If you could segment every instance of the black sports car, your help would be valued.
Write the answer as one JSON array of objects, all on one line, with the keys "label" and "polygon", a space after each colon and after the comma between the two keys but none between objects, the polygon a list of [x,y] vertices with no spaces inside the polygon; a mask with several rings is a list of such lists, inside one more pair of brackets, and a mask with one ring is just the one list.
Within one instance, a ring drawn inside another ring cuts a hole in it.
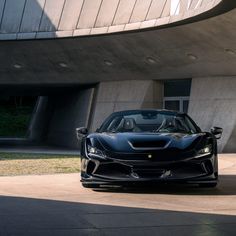
[{"label": "black sports car", "polygon": [[82,138],[81,156],[82,160],[81,175],[81,180],[84,187],[89,187],[93,188],[105,185],[128,185],[167,182],[193,183],[208,187],[216,187],[218,178],[217,143],[216,139],[220,138],[222,133],[222,129],[218,127],[213,127],[210,132],[203,132],[187,114],[165,110],[130,110],[112,113],[95,133],[89,134],[86,128],[77,128],[77,135],[80,140]]}]

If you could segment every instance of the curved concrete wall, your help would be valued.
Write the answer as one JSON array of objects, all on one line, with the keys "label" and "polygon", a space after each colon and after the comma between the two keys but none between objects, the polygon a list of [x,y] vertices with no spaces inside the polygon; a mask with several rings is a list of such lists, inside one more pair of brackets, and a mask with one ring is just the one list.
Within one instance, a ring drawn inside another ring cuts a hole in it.
[{"label": "curved concrete wall", "polygon": [[7,40],[45,38],[66,37],[109,33],[126,31],[159,26],[179,21],[196,16],[211,9],[220,3],[223,0],[16,0],[0,0],[0,40]]},{"label": "curved concrete wall", "polygon": [[[1,63],[0,92],[2,94],[7,92],[5,86],[9,85],[18,86],[28,85],[39,86],[51,84],[87,84],[98,83],[102,81],[141,80],[176,79],[181,78],[204,77],[212,77],[225,75],[230,76],[236,76],[236,50],[235,46],[236,32],[235,28],[236,16],[236,8],[226,13],[208,19],[189,24],[182,25],[175,27],[143,31],[129,32],[122,34],[118,34],[87,37],[79,37],[65,38],[57,40],[18,40],[1,42],[1,48],[0,59]],[[226,0],[231,3],[231,9],[236,6],[236,0]]]}]

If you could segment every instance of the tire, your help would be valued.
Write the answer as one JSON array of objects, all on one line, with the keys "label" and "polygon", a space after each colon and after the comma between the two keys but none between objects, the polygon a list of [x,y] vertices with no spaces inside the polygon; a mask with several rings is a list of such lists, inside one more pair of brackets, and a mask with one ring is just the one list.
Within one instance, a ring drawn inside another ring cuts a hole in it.
[{"label": "tire", "polygon": [[85,188],[98,188],[101,186],[99,184],[87,183],[82,183],[82,186]]},{"label": "tire", "polygon": [[215,188],[217,185],[217,183],[202,183],[198,185],[200,186],[198,187],[207,188]]}]

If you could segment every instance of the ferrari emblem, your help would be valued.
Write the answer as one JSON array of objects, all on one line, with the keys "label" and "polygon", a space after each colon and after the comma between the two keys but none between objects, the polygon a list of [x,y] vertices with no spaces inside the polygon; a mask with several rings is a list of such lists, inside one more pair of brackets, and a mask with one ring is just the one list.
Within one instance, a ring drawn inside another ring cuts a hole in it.
[{"label": "ferrari emblem", "polygon": [[152,157],[151,153],[150,155],[149,153],[148,158],[151,159]]}]

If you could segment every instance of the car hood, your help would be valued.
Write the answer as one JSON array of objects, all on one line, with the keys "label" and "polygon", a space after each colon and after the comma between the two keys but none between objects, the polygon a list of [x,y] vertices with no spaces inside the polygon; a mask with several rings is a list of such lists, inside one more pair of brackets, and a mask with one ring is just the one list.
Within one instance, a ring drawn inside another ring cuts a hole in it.
[{"label": "car hood", "polygon": [[132,153],[136,152],[140,152],[150,150],[156,150],[174,148],[174,149],[189,150],[195,148],[199,144],[206,134],[206,133],[191,134],[173,133],[98,133],[93,137],[102,145],[105,150],[118,153],[125,152],[127,153],[132,152]]}]

